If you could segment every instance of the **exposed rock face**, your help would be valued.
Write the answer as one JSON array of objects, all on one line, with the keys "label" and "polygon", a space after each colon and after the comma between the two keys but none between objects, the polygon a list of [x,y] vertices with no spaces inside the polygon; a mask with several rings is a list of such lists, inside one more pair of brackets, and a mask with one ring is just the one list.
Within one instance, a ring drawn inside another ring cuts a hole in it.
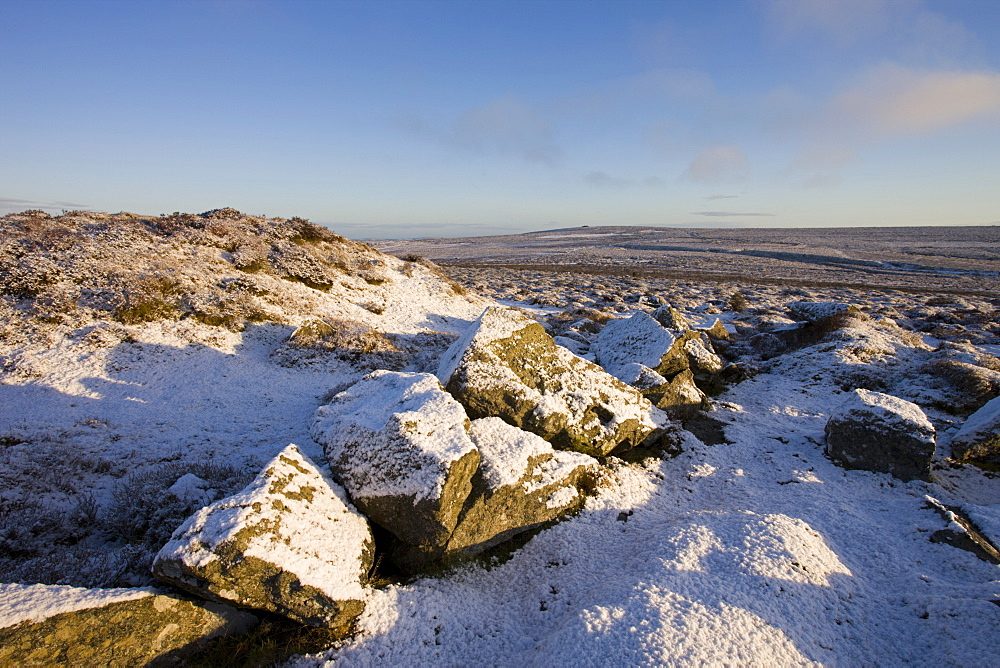
[{"label": "exposed rock face", "polygon": [[541,437],[508,424],[501,419],[493,417],[473,420],[469,432],[481,455],[480,467],[473,479],[473,488],[454,531],[446,545],[436,549],[399,545],[393,552],[394,561],[407,568],[420,569],[431,561],[447,561],[476,555],[521,533],[556,519],[579,508],[584,502],[583,486],[590,481],[589,473],[598,465],[595,459],[579,453],[555,450]]},{"label": "exposed rock face", "polygon": [[[56,614],[40,621],[27,621],[0,630],[0,665],[126,666],[181,664],[185,656],[213,637],[243,633],[258,622],[252,615],[218,603],[189,601],[173,595],[150,593],[131,600],[121,600]],[[48,590],[66,590],[48,596],[73,595],[78,592],[95,593],[108,590],[85,590],[74,588],[33,585],[24,589],[44,587]]]},{"label": "exposed rock face", "polygon": [[702,407],[707,401],[705,394],[695,385],[695,377],[690,368],[675,374],[672,379],[662,384],[644,391],[645,396],[658,408],[676,413],[681,407]]},{"label": "exposed rock face", "polygon": [[669,304],[666,304],[654,310],[650,316],[654,319],[666,329],[683,332],[692,328],[690,322],[681,312]]},{"label": "exposed rock face", "polygon": [[503,307],[490,307],[443,356],[438,376],[448,389],[465,407],[471,418],[499,416],[509,423],[536,434],[551,442],[554,447],[602,457],[620,444],[630,447],[640,443],[664,418],[640,393],[609,374],[602,368],[578,357],[556,344],[540,325],[518,311]]},{"label": "exposed rock face", "polygon": [[713,341],[728,341],[732,339],[732,335],[730,333],[719,319],[716,319],[711,327],[701,330],[709,336]]},{"label": "exposed rock face", "polygon": [[952,455],[954,459],[975,464],[984,464],[992,466],[1000,466],[1000,396],[988,402],[981,408],[970,416],[959,431],[952,439],[951,444]]},{"label": "exposed rock face", "polygon": [[367,576],[372,565],[374,542],[367,521],[348,504],[343,491],[293,445],[287,446],[243,492],[203,508],[181,525],[154,559],[153,572],[161,580],[210,599],[234,603],[239,606],[275,612],[309,625],[343,627],[363,611]]},{"label": "exposed rock face", "polygon": [[927,479],[934,450],[936,431],[918,405],[892,396],[857,388],[840,407],[833,412],[826,426],[827,454],[846,468],[870,470],[889,473],[903,480]]},{"label": "exposed rock face", "polygon": [[476,554],[519,533],[559,517],[581,506],[584,498],[578,487],[586,473],[598,464],[595,460],[584,454],[555,450],[541,437],[508,424],[499,418],[483,418],[472,422],[470,435],[482,455],[480,468],[473,482],[473,490],[446,549],[448,553]]},{"label": "exposed rock face", "polygon": [[436,377],[430,374],[376,371],[334,397],[331,403],[319,408],[311,430],[312,437],[323,446],[334,475],[344,485],[356,505],[372,520],[393,533],[404,542],[430,549],[442,547],[450,537],[464,503],[472,488],[471,480],[479,464],[479,454],[468,435],[469,420],[462,406],[443,390]]},{"label": "exposed rock face", "polygon": [[856,313],[860,312],[858,307],[848,303],[838,302],[818,302],[794,301],[785,305],[793,315],[797,318],[811,322],[815,322],[828,317],[852,312]]}]

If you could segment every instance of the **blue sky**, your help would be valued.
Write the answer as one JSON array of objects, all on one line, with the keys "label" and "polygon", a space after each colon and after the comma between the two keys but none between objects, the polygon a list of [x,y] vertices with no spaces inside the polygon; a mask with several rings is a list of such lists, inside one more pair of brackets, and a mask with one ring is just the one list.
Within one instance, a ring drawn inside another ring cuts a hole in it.
[{"label": "blue sky", "polygon": [[354,238],[475,235],[584,225],[747,226],[1000,225],[1000,3],[993,0],[770,0],[369,2],[231,0],[125,1],[4,0],[0,7],[5,42],[0,60],[0,211],[86,209],[154,214],[232,206],[252,214],[306,217]]}]

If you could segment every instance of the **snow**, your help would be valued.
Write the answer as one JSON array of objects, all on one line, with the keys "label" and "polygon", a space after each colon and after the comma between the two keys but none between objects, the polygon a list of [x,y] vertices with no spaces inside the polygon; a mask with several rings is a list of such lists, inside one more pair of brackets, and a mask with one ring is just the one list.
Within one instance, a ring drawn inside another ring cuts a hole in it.
[{"label": "snow", "polygon": [[654,369],[660,365],[663,355],[669,350],[676,340],[675,336],[646,313],[637,313],[628,318],[609,321],[599,334],[596,345],[596,359],[607,371],[624,382],[633,383],[641,377],[643,370],[634,365],[641,365],[649,369]]},{"label": "snow", "polygon": [[952,441],[960,441],[974,443],[984,440],[987,436],[996,435],[1000,430],[1000,396],[989,401],[978,410],[969,416],[958,432],[952,437]]},{"label": "snow", "polygon": [[[268,463],[254,481],[240,493],[201,509],[181,525],[157,555],[157,559],[181,562],[193,568],[201,568],[218,559],[215,552],[228,542],[245,539],[244,555],[260,559],[294,575],[303,586],[313,586],[335,600],[361,600],[367,592],[361,581],[368,575],[364,555],[371,547],[373,539],[366,519],[350,505],[343,490],[291,443]],[[256,534],[256,527],[266,527]]]},{"label": "snow", "polygon": [[[499,418],[491,417],[472,420],[470,436],[481,454],[480,471],[491,490],[516,484],[527,476],[531,479],[523,483],[524,492],[528,494],[567,479],[577,467],[593,467],[598,463],[590,456],[574,452],[556,450],[541,437],[508,424]],[[550,508],[565,506],[578,494],[575,488],[565,488],[556,491],[548,501]]]},{"label": "snow", "polygon": [[215,491],[206,485],[210,484],[193,473],[187,473],[180,477],[172,486],[168,488],[167,492],[184,501],[204,505],[212,501],[215,495]]},{"label": "snow", "polygon": [[[993,662],[994,634],[981,632],[1000,623],[1000,569],[954,547],[931,543],[927,537],[946,523],[923,503],[928,491],[942,497],[959,492],[921,481],[903,483],[886,474],[840,469],[823,454],[823,430],[840,391],[832,377],[843,362],[834,354],[812,348],[791,355],[717,398],[712,417],[726,424],[727,443],[709,447],[686,434],[682,456],[637,467],[621,466],[578,515],[534,537],[506,563],[488,568],[469,567],[444,579],[428,578],[374,592],[359,622],[359,635],[324,654],[297,659],[292,665],[702,665],[981,665]],[[894,408],[897,403],[876,398],[873,404]]]},{"label": "snow", "polygon": [[454,374],[460,363],[465,350],[472,344],[484,345],[494,341],[506,339],[532,322],[516,309],[502,306],[492,306],[485,309],[459,339],[454,342],[442,356],[437,375],[441,383],[447,383]]},{"label": "snow", "polygon": [[914,436],[929,444],[935,441],[935,429],[923,411],[914,403],[886,394],[858,388],[851,393],[833,413],[832,419],[840,420],[844,419],[859,420],[869,424],[877,424],[915,432]]},{"label": "snow", "polygon": [[480,471],[490,488],[495,490],[503,486],[513,485],[523,478],[533,460],[554,454],[554,450],[548,442],[536,435],[513,426],[496,417],[472,420],[469,435],[481,454]]},{"label": "snow", "polygon": [[0,584],[0,629],[26,622],[34,623],[59,614],[103,606],[119,602],[133,600],[155,595],[157,590],[149,588],[129,589],[125,588],[103,589],[91,589],[60,585],[25,584]]},{"label": "snow", "polygon": [[443,389],[435,376],[425,373],[409,373],[380,370],[370,374],[317,409],[311,432],[315,441],[324,445],[328,459],[341,469],[341,481],[354,499],[388,496],[413,496],[415,500],[440,498],[449,466],[476,448],[467,433],[469,421],[464,408]]}]

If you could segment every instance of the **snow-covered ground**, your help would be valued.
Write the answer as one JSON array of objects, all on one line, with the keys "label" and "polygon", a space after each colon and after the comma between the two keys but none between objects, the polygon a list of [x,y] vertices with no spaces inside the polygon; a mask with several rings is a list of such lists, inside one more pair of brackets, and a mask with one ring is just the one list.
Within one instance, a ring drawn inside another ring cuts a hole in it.
[{"label": "snow-covered ground", "polygon": [[[603,483],[581,512],[536,535],[504,561],[475,561],[458,569],[372,590],[355,636],[320,654],[293,659],[294,665],[632,665],[643,664],[794,665],[1000,665],[994,646],[1000,619],[1000,567],[929,537],[950,525],[924,497],[962,508],[994,543],[1000,542],[1000,477],[949,460],[948,442],[977,403],[1000,391],[1000,300],[986,295],[756,284],[746,276],[713,283],[650,276],[592,275],[477,267],[449,269],[472,293],[464,295],[415,259],[406,262],[352,248],[378,275],[347,274],[325,292],[269,275],[252,275],[268,319],[229,329],[184,317],[123,325],[97,308],[55,322],[42,309],[42,297],[0,296],[0,581],[0,623],[7,624],[84,604],[61,602],[73,591],[29,587],[35,583],[99,587],[139,587],[151,584],[147,561],[180,522],[204,503],[238,490],[290,442],[321,465],[326,460],[308,433],[319,404],[363,375],[380,360],[289,348],[288,337],[298,326],[318,317],[348,320],[391,338],[407,355],[395,368],[434,372],[445,349],[493,299],[520,306],[587,357],[603,320],[670,302],[698,327],[720,319],[735,336],[728,358],[745,363],[749,377],[715,398],[709,416],[724,426],[725,442],[709,444],[678,428],[682,454],[632,463],[609,457]],[[886,474],[843,470],[823,455],[825,419],[856,386],[886,392],[921,405],[939,433],[932,481],[903,483]],[[781,347],[769,332],[793,325],[785,303],[802,299],[846,301],[861,307],[863,318],[817,342]],[[187,257],[190,284],[200,289],[247,277],[231,266],[229,250],[176,242],[156,252]],[[996,260],[988,243],[974,259],[965,244],[948,261],[977,272]],[[899,253],[948,246],[915,237],[894,240]],[[573,243],[609,244],[611,229],[576,231]],[[691,242],[721,246],[736,240],[719,238]],[[843,283],[864,284],[869,267]],[[741,311],[732,306],[737,289],[747,302]],[[792,232],[768,243],[793,244]]]},{"label": "snow-covered ground", "polygon": [[[297,661],[302,666],[334,661],[340,665],[647,665],[655,664],[998,665],[994,635],[1000,621],[1000,568],[953,547],[929,542],[929,535],[947,525],[924,501],[927,494],[955,504],[962,500],[962,485],[948,490],[929,482],[903,483],[886,474],[838,469],[821,451],[826,416],[843,392],[830,379],[832,358],[824,368],[820,355],[805,350],[794,362],[747,380],[716,399],[715,418],[725,423],[726,443],[708,446],[687,435],[684,453],[677,458],[615,469],[615,479],[577,516],[536,536],[503,565],[463,569],[446,578],[425,579],[375,592],[362,619],[360,636],[327,654]],[[991,480],[982,503],[1000,504],[1000,480]]]}]

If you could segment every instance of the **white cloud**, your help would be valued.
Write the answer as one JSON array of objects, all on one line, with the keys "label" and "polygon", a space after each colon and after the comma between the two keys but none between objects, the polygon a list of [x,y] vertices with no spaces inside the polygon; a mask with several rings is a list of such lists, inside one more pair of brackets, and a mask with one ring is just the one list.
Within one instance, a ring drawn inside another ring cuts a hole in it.
[{"label": "white cloud", "polygon": [[884,65],[869,72],[858,85],[835,97],[829,105],[825,122],[827,126],[845,126],[852,132],[860,131],[876,138],[894,135],[917,135],[928,134],[978,118],[1000,117],[1000,74],[992,72],[937,71],[921,71],[894,65]]},{"label": "white cloud", "polygon": [[852,44],[864,38],[878,34],[886,29],[893,14],[914,4],[909,0],[769,0],[768,15],[778,30],[786,36],[802,33],[824,33],[842,44]]},{"label": "white cloud", "polygon": [[690,164],[683,177],[690,180],[708,182],[741,180],[749,174],[749,162],[745,153],[736,145],[726,144],[711,146],[702,151]]}]

